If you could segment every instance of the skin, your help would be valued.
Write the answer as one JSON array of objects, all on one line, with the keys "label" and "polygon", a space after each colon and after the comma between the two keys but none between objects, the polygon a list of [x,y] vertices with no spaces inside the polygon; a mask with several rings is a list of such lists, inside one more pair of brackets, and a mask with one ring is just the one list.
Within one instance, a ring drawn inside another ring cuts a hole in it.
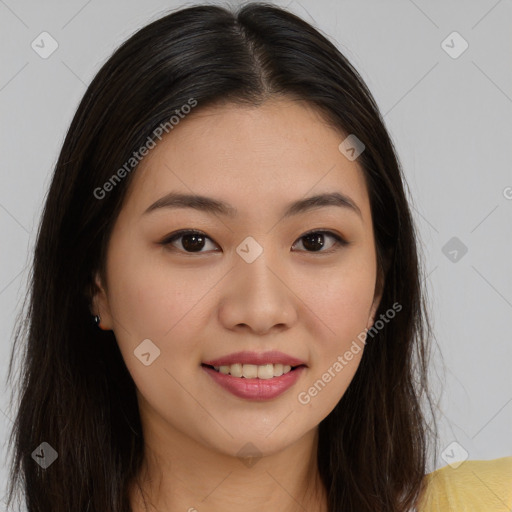
[{"label": "skin", "polygon": [[[319,480],[316,462],[319,423],[330,413],[349,386],[363,354],[363,349],[306,405],[296,398],[301,391],[307,391],[350,346],[363,330],[371,327],[380,298],[377,285],[377,266],[369,199],[361,168],[341,154],[337,147],[346,136],[330,127],[314,110],[303,103],[282,98],[269,100],[259,107],[223,105],[195,111],[177,125],[140,163],[109,242],[105,283],[96,275],[95,313],[100,314],[103,329],[113,329],[125,362],[135,382],[145,440],[145,465],[139,476],[146,497],[158,511],[176,510],[220,512],[273,510],[327,512],[326,492]],[[241,399],[222,389],[201,369],[201,362],[242,350],[261,352],[278,350],[303,360],[308,366],[295,385],[277,398],[259,402]],[[227,202],[239,211],[233,218],[191,209],[161,209],[142,215],[148,206],[170,191],[206,195]],[[286,204],[314,194],[337,191],[349,196],[360,209],[361,216],[347,208],[326,206],[283,219]],[[200,252],[187,253],[180,238],[166,247],[158,243],[179,229],[198,229],[208,237]],[[333,231],[351,243],[340,247],[326,234],[321,251],[308,250],[302,237],[311,229]],[[160,356],[145,367],[133,352],[144,339],[150,339],[160,350]],[[235,250],[247,236],[252,236],[264,250],[250,265]],[[243,463],[237,453],[248,441],[255,446],[261,457],[251,466]],[[135,512],[146,510],[135,485],[129,491]]]}]

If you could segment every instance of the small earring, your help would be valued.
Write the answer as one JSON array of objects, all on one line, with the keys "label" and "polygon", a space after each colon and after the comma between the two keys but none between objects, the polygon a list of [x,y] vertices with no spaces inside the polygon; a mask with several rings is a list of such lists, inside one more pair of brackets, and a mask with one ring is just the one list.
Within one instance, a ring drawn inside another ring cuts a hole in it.
[{"label": "small earring", "polygon": [[101,324],[100,326],[101,319],[99,315],[93,315],[93,321],[94,325],[100,329],[101,329]]}]

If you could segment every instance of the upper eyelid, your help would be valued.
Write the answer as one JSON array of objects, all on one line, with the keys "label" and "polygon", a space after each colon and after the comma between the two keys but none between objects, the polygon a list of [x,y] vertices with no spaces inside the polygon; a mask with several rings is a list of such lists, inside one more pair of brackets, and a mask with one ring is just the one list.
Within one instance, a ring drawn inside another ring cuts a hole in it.
[{"label": "upper eyelid", "polygon": [[[213,241],[213,238],[208,235],[202,231],[193,229],[184,229],[171,234],[164,237],[163,241],[170,240],[184,236],[188,234],[193,234],[202,235],[207,238]],[[310,234],[316,233],[320,233],[329,235],[334,236],[339,236],[343,238],[342,236],[331,230],[324,228],[316,228],[318,229],[313,229],[306,232],[302,234],[299,238],[301,238]]]}]

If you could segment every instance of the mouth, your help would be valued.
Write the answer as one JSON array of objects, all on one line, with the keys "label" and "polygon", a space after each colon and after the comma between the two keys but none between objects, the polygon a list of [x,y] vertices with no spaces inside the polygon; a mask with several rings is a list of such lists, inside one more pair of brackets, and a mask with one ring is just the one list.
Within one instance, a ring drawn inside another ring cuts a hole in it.
[{"label": "mouth", "polygon": [[304,364],[292,366],[279,363],[274,364],[270,363],[260,365],[236,363],[220,366],[202,363],[201,368],[212,380],[216,385],[235,396],[244,400],[261,401],[276,399],[294,386],[308,367]]},{"label": "mouth", "polygon": [[269,363],[270,364],[259,365],[238,363],[227,365],[216,366],[202,363],[203,367],[209,368],[221,374],[244,379],[256,379],[267,380],[284,375],[297,370],[299,368],[307,366],[303,364],[292,366],[279,363],[275,364]]}]

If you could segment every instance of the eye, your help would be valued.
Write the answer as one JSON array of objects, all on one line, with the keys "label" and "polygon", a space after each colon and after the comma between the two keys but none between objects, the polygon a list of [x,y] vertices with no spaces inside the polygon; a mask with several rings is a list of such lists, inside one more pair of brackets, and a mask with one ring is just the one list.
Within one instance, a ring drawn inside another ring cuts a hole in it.
[{"label": "eye", "polygon": [[179,250],[190,253],[205,252],[200,249],[204,248],[206,241],[211,239],[202,232],[195,230],[182,230],[177,232],[163,240],[160,244],[166,246],[174,244],[177,240],[182,239],[180,244],[182,248],[176,248]]},{"label": "eye", "polygon": [[[298,239],[291,248],[296,246],[299,241],[307,252],[315,252],[332,253],[341,246],[349,245],[349,243],[336,233],[325,230],[316,230],[307,233]],[[195,253],[208,252],[203,250],[209,240],[215,247],[219,247],[204,233],[197,230],[181,230],[163,239],[160,244],[164,246],[172,246],[180,251],[188,253]],[[325,238],[329,238],[334,241],[327,245],[328,249],[322,250],[326,247]],[[181,248],[174,245],[180,239]]]},{"label": "eye", "polygon": [[[331,253],[337,250],[341,246],[345,246],[350,243],[337,234],[330,231],[322,230],[318,230],[316,231],[312,231],[307,233],[298,239],[306,249],[306,252],[316,252]],[[327,244],[328,250],[322,250],[325,246],[325,238],[330,238],[335,241],[330,246]]]}]

